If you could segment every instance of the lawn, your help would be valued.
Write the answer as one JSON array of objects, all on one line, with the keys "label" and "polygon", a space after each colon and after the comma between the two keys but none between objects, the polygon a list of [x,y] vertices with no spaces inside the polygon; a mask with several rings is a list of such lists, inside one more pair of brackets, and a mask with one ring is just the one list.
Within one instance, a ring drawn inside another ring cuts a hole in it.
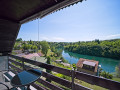
[{"label": "lawn", "polygon": [[79,80],[75,80],[75,82],[79,83],[79,84],[89,88],[95,90],[108,90],[108,89],[95,85],[90,84],[86,82]]},{"label": "lawn", "polygon": [[112,80],[120,82],[120,78],[113,78]]}]

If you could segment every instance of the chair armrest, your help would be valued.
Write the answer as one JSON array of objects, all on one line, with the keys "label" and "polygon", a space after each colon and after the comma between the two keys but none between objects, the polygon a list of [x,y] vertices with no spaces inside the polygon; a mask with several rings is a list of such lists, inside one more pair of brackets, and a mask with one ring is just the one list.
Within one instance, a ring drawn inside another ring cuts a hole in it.
[{"label": "chair armrest", "polygon": [[[1,73],[2,71],[2,77],[6,83],[7,82],[11,82],[10,81],[15,74],[16,73],[14,73],[9,69],[7,70],[0,70]],[[6,81],[6,80],[7,80],[8,81]]]}]

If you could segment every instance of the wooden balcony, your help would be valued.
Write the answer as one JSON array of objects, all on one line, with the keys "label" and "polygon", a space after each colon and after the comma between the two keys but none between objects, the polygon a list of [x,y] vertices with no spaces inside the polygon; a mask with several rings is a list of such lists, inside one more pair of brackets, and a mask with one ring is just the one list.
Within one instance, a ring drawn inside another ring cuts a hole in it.
[{"label": "wooden balcony", "polygon": [[[80,72],[72,70],[65,69],[60,67],[55,66],[44,63],[39,62],[24,58],[12,55],[9,55],[8,63],[9,67],[12,71],[12,72],[17,73],[25,69],[29,69],[34,67],[30,67],[29,64],[36,65],[34,66],[39,67],[47,69],[52,71],[55,72],[66,75],[67,76],[71,77],[71,80],[69,81],[65,79],[61,78],[58,77],[44,71],[42,71],[42,76],[43,78],[42,78],[38,78],[40,79],[36,82],[38,83],[33,83],[32,86],[37,89],[40,90],[49,90],[47,89],[56,90],[65,90],[59,85],[61,85],[69,89],[76,90],[90,90],[90,88],[88,88],[74,82],[75,79],[76,81],[76,79],[84,81],[93,85],[96,85],[107,89],[114,90],[120,90],[120,83],[118,82],[103,78],[102,78],[95,76]],[[55,82],[59,84],[55,85],[55,84],[49,82],[44,79],[42,79],[45,78],[51,79],[50,80]]]}]

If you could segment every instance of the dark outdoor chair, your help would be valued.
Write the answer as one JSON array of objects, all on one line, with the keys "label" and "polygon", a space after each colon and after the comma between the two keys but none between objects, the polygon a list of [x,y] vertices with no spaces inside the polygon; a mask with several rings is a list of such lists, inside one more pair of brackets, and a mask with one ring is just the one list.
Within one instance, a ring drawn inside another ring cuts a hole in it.
[{"label": "dark outdoor chair", "polygon": [[[18,90],[18,88],[22,90],[32,90],[30,88],[28,89],[27,86],[21,86],[21,87],[14,87],[10,84],[11,79],[16,75],[12,72],[12,70],[0,70],[1,74],[0,78],[3,78],[0,80],[0,85],[1,87],[0,87],[0,90]],[[11,75],[12,73],[13,75]],[[2,86],[1,86],[2,85]]]},{"label": "dark outdoor chair", "polygon": [[1,85],[0,90],[17,90],[17,88],[11,86],[13,85],[10,84],[10,80],[11,80],[13,76],[11,74],[10,76],[10,71],[12,74],[11,70],[0,70],[1,75],[0,78],[0,87]]}]

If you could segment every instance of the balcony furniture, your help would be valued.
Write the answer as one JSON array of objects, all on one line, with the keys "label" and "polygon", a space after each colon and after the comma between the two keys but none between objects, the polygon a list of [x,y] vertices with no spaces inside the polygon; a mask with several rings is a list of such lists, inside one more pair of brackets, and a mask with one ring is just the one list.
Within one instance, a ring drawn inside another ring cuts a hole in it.
[{"label": "balcony furniture", "polygon": [[27,89],[29,89],[30,84],[31,84],[40,78],[41,74],[41,71],[37,69],[31,69],[29,70],[25,70],[17,74],[13,77],[11,81],[11,85],[14,87],[20,87],[27,86]]},{"label": "balcony furniture", "polygon": [[0,78],[1,76],[0,81],[0,85],[3,87],[0,87],[0,90],[16,90],[16,88],[11,85],[10,82],[14,75],[16,75],[9,69],[5,69],[7,70],[0,70]]}]

